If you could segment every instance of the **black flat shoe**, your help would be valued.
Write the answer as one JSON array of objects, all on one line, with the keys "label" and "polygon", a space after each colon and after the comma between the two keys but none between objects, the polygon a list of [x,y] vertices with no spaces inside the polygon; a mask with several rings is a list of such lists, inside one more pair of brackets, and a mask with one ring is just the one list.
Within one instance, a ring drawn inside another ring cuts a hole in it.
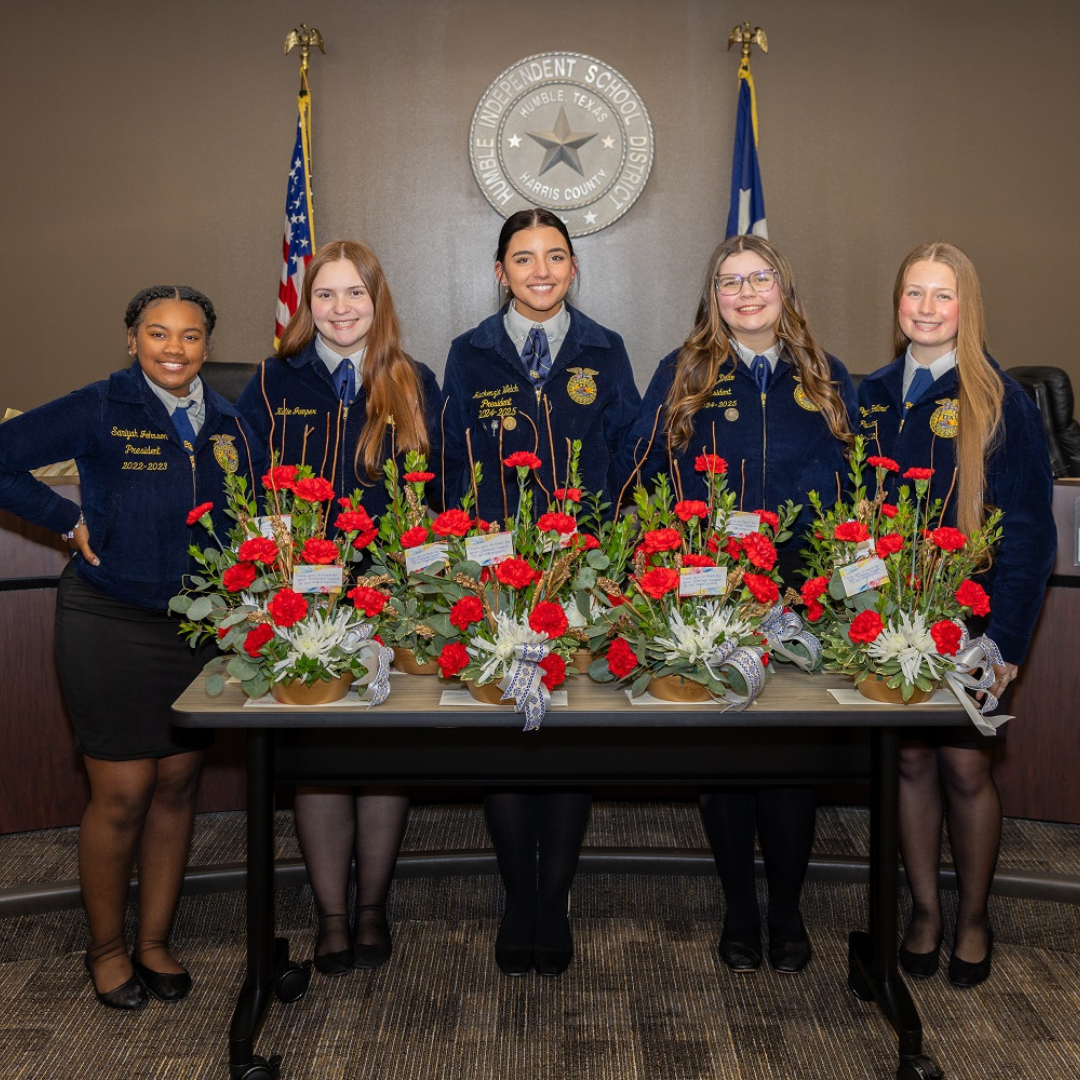
[{"label": "black flat shoe", "polygon": [[760,932],[757,928],[740,931],[728,931],[725,926],[719,945],[719,953],[722,960],[731,971],[738,973],[746,973],[759,969],[763,958]]},{"label": "black flat shoe", "polygon": [[496,945],[494,952],[496,964],[505,975],[517,977],[527,975],[533,966],[533,950],[529,948],[515,948]]},{"label": "black flat shoe", "polygon": [[560,949],[546,949],[535,947],[532,951],[532,966],[541,976],[550,977],[558,976],[565,972],[571,963],[573,955],[572,945],[570,948]]},{"label": "black flat shoe", "polygon": [[[385,916],[385,905],[365,905],[357,908],[357,925],[354,930],[353,967],[361,969],[374,969],[384,964],[390,959],[392,952],[392,943],[389,926]],[[364,911],[372,911],[376,913],[373,919],[375,926],[367,926],[368,930],[374,929],[383,940],[374,944],[357,942],[355,938],[360,932],[360,913]]]},{"label": "black flat shoe", "polygon": [[137,960],[133,954],[132,961],[134,971],[150,994],[162,1001],[171,1002],[178,1001],[186,997],[192,987],[192,978],[188,972],[176,973],[162,973],[151,970]]},{"label": "black flat shoe", "polygon": [[148,998],[147,993],[137,974],[133,974],[125,983],[104,993],[97,990],[93,977],[93,970],[88,952],[84,957],[85,966],[91,981],[93,991],[98,1001],[103,1005],[111,1008],[129,1010],[137,1010],[143,1008],[147,1004]]},{"label": "black flat shoe", "polygon": [[338,977],[346,974],[354,968],[354,949],[350,947],[339,951],[322,954],[315,954],[313,958],[314,967],[321,973],[329,977]]},{"label": "black flat shoe", "polygon": [[[899,964],[905,973],[919,979],[926,979],[932,977],[939,969],[940,951],[943,937],[939,936],[936,946],[932,951],[925,953],[916,953],[907,949],[905,945],[901,944],[898,953]],[[905,941],[907,936],[905,932]]]},{"label": "black flat shoe", "polygon": [[987,928],[987,946],[986,953],[981,961],[973,963],[961,960],[954,953],[950,958],[947,971],[949,981],[955,986],[961,988],[970,988],[979,985],[989,977],[991,970],[991,960],[993,948],[993,929]]},{"label": "black flat shoe", "polygon": [[770,964],[775,971],[782,973],[798,973],[806,967],[810,960],[812,951],[810,942],[800,918],[799,926],[793,935],[781,937],[771,932],[768,951]]}]

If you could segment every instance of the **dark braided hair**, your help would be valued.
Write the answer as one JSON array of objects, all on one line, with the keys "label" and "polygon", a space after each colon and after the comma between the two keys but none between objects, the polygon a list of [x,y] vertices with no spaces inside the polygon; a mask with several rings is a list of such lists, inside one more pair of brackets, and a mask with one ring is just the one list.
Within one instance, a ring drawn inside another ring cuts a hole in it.
[{"label": "dark braided hair", "polygon": [[125,326],[130,329],[137,329],[147,307],[154,302],[161,300],[174,300],[190,302],[201,308],[204,318],[206,336],[209,340],[216,323],[216,312],[209,298],[199,291],[187,286],[179,286],[158,285],[146,288],[137,293],[128,305],[125,315]]}]

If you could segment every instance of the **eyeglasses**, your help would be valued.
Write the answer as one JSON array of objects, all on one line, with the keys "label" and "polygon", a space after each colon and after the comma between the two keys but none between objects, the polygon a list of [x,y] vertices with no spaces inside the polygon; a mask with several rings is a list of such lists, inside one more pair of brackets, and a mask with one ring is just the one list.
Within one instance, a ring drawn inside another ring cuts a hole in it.
[{"label": "eyeglasses", "polygon": [[774,268],[757,271],[745,276],[739,275],[726,275],[716,278],[715,285],[718,292],[725,295],[738,295],[742,290],[744,282],[749,282],[755,292],[761,294],[769,292],[777,282],[779,274]]}]

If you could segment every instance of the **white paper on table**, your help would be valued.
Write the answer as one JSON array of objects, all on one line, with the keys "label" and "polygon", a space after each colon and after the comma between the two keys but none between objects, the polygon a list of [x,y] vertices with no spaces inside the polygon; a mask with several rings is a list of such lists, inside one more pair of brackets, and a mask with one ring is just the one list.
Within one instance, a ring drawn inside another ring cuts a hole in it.
[{"label": "white paper on table", "polygon": [[[466,689],[445,689],[441,692],[440,705],[453,707],[470,706],[504,708],[508,707],[513,708],[513,699],[494,704],[479,701]],[[568,706],[567,691],[563,690],[555,690],[550,693],[549,706],[564,707]]]},{"label": "white paper on table", "polygon": [[370,707],[367,702],[360,701],[360,691],[368,688],[352,685],[345,697],[336,701],[324,703],[317,706],[300,706],[278,702],[270,693],[256,699],[246,699],[243,708],[268,708],[275,709],[286,708],[290,709],[301,708]]},{"label": "white paper on table", "polygon": [[[856,689],[843,688],[839,689],[829,689],[828,692],[839,705],[889,705],[894,703],[876,701],[865,696]],[[951,692],[945,689],[938,689],[931,698],[920,703],[920,705],[945,705],[956,704],[956,698]]]},{"label": "white paper on table", "polygon": [[[700,702],[687,702],[671,701],[654,697],[646,691],[637,697],[632,696],[630,688],[625,688],[625,692],[632,706],[671,706],[682,707],[686,706],[711,705],[723,708],[731,707],[730,703],[720,700],[712,699]],[[746,707],[751,709],[756,702]]]}]

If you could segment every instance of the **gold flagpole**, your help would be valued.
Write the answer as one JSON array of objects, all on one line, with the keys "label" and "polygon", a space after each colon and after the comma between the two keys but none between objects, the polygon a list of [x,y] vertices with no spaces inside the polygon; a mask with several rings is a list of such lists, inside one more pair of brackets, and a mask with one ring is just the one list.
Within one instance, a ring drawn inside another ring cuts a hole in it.
[{"label": "gold flagpole", "polygon": [[747,79],[751,93],[751,112],[755,143],[758,138],[758,121],[756,107],[756,94],[750,68],[752,44],[757,44],[764,54],[768,52],[768,41],[765,31],[760,27],[755,27],[752,31],[749,21],[745,21],[740,25],[736,25],[730,33],[727,46],[728,50],[735,44],[741,44],[741,56],[738,79]]}]

